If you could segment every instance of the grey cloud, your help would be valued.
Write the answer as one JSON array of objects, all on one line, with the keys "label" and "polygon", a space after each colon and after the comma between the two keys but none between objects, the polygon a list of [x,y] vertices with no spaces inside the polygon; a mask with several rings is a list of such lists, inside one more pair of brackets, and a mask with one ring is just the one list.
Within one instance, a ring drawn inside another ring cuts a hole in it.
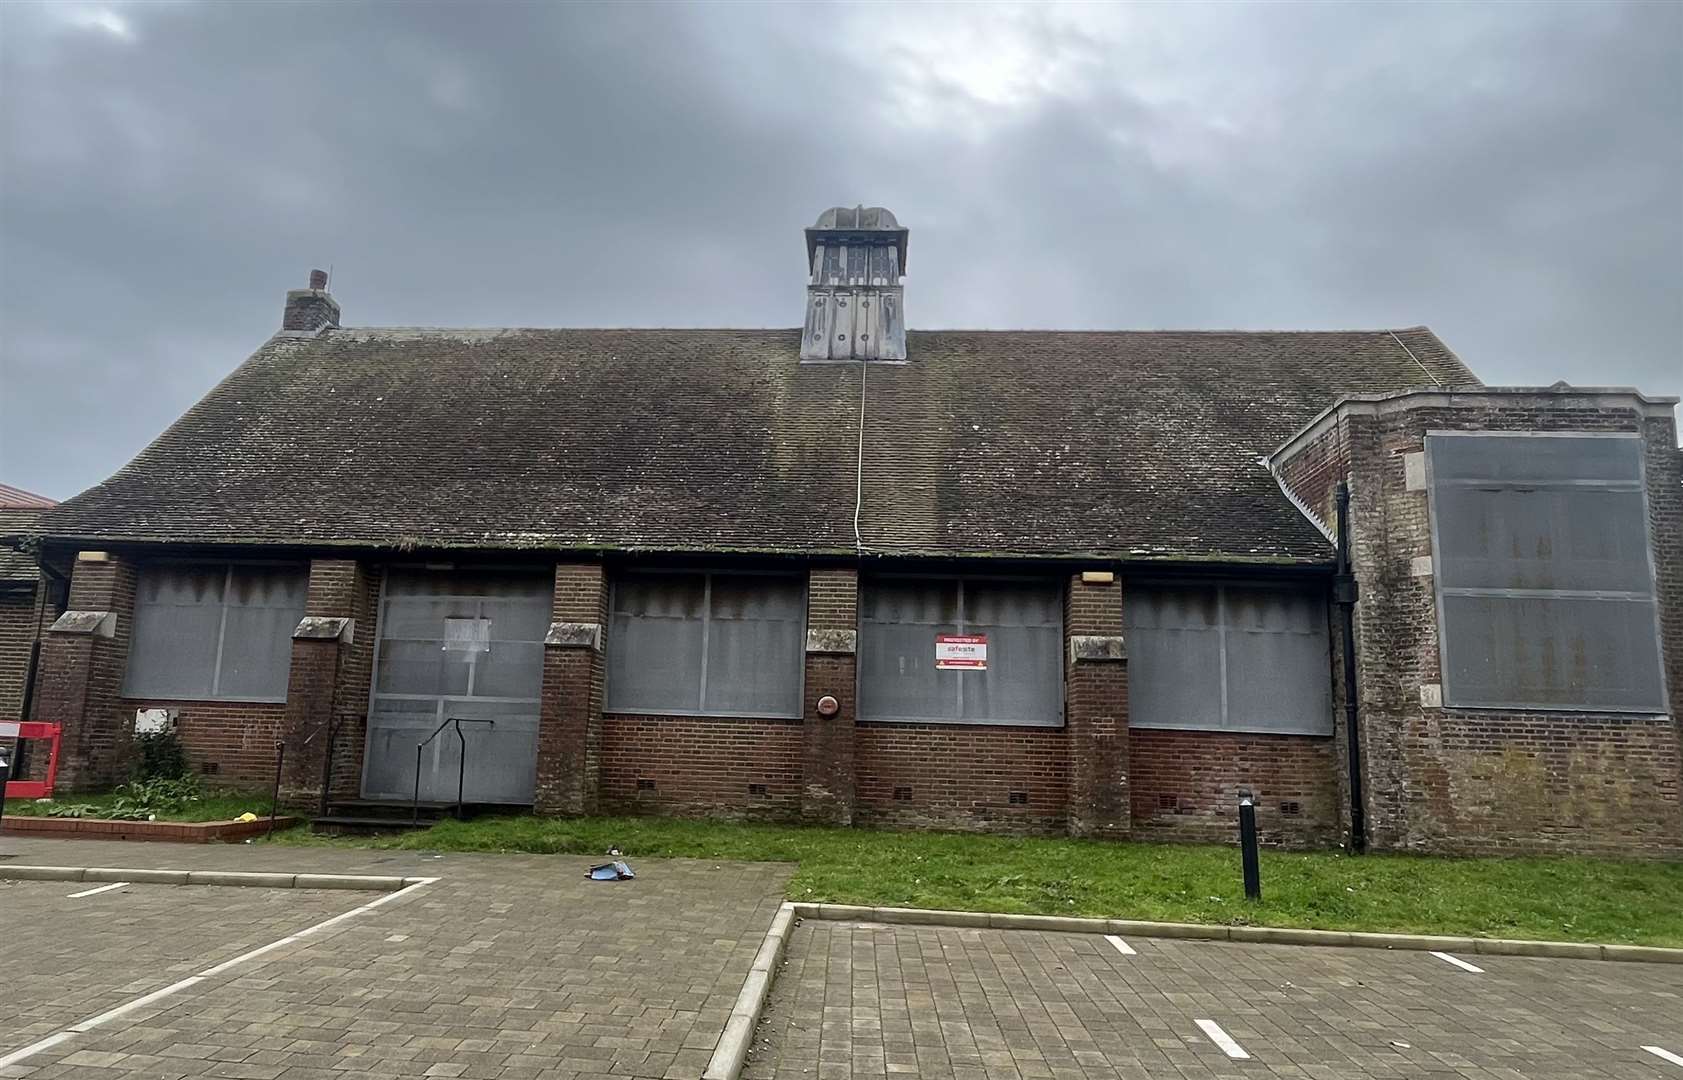
[{"label": "grey cloud", "polygon": [[1683,9],[1676,5],[1274,5],[1046,9],[718,6],[59,4],[0,8],[0,480],[63,497],[110,474],[277,327],[282,292],[329,262],[348,324],[792,326],[802,298],[801,225],[835,201],[882,202],[913,228],[907,311],[913,326],[1320,327],[1429,324],[1492,382],[1632,384],[1654,393],[1683,392],[1683,269]]}]

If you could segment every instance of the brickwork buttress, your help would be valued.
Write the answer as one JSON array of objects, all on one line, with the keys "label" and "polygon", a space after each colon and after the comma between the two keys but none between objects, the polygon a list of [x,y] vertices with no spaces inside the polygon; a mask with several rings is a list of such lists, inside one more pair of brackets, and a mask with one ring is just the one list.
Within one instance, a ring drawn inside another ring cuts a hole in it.
[{"label": "brickwork buttress", "polygon": [[[851,824],[856,810],[857,786],[856,716],[857,650],[805,653],[802,735],[802,765],[801,816],[807,822],[840,826]],[[807,630],[857,632],[858,577],[856,571],[849,569],[813,569],[809,576]],[[833,716],[822,716],[817,703],[826,696],[833,697],[840,706]]]},{"label": "brickwork buttress", "polygon": [[[540,706],[535,806],[541,812],[574,815],[595,813],[601,790],[605,661],[601,647],[545,646]],[[599,563],[561,563],[556,565],[552,621],[597,624],[606,643],[609,590],[605,568]]]}]

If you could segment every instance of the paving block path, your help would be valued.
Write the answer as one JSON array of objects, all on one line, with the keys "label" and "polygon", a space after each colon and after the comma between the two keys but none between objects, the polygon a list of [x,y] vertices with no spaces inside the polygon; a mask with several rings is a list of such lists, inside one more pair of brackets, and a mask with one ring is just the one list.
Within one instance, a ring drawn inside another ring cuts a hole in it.
[{"label": "paving block path", "polygon": [[[1650,1043],[1683,1052],[1683,966],[1478,956],[1483,974],[1466,973],[1424,952],[1131,939],[1129,956],[1098,935],[807,921],[793,933],[743,1080],[1185,1080],[1351,1080],[1423,1078],[1450,1080],[1564,1080],[1683,1077],[1676,1067],[1641,1049]],[[1249,1057],[1232,1059],[1197,1025],[1199,1018],[1215,1022]]]},{"label": "paving block path", "polygon": [[[5,839],[0,856],[31,864],[439,876],[440,881],[70,1040],[0,1073],[35,1080],[182,1080],[191,1076],[253,1080],[343,1080],[350,1076],[492,1080],[587,1077],[695,1080],[705,1067],[785,889],[788,865],[630,858],[639,875],[633,882],[590,883],[582,873],[592,860],[574,857],[451,855],[320,848],[186,846]],[[170,962],[148,975],[113,968],[110,981],[137,996],[221,960],[266,933],[280,938],[383,894],[138,885],[131,890],[58,904],[100,903],[121,915],[123,932],[150,949],[169,941]],[[196,907],[180,905],[190,891],[211,892],[248,907],[247,893],[267,893],[261,916],[236,927],[207,925]],[[33,961],[25,949],[8,976],[63,987],[65,976],[47,953]],[[29,882],[46,903],[77,886]],[[88,932],[89,948],[111,947]]]}]

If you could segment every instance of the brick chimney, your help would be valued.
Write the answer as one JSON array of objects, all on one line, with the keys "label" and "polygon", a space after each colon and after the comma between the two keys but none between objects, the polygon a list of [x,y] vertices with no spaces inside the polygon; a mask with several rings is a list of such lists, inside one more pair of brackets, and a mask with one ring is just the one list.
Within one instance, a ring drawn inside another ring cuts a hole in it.
[{"label": "brick chimney", "polygon": [[283,316],[282,331],[317,332],[326,328],[339,327],[340,306],[327,291],[328,275],[324,270],[315,269],[310,272],[309,288],[288,291]]}]

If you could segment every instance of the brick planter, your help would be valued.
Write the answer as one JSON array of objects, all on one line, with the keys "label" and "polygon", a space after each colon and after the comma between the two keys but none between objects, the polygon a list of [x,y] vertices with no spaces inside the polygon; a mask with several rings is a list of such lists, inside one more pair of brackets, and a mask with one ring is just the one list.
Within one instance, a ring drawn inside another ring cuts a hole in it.
[{"label": "brick planter", "polygon": [[[1,830],[5,835],[196,843],[236,841],[267,833],[270,820],[265,817],[249,822],[233,820],[203,822],[131,821],[102,819],[5,816]],[[300,820],[291,816],[277,816],[274,827],[278,830],[288,828]]]}]

